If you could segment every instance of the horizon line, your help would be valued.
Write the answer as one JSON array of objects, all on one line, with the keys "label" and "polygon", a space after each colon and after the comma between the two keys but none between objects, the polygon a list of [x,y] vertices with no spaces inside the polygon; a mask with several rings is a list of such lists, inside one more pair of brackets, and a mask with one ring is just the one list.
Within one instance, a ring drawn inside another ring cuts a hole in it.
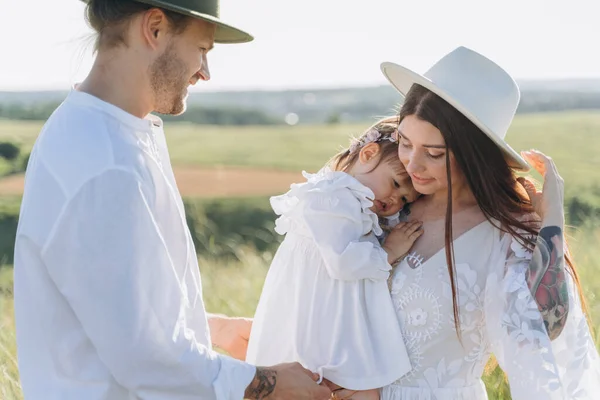
[{"label": "horizon line", "polygon": [[[250,86],[246,87],[224,87],[217,89],[202,90],[201,88],[197,87],[190,88],[189,94],[229,93],[244,92],[283,92],[306,91],[324,91],[341,90],[364,89],[392,86],[386,82],[380,83],[371,83],[344,85],[315,85],[278,87],[254,87]],[[577,82],[594,80],[600,82],[600,76],[590,76],[588,77],[582,77],[536,78],[515,78],[515,81],[519,84],[546,83]],[[11,93],[17,94],[36,93],[49,93],[68,92],[72,89],[66,88],[17,89],[5,89],[0,87],[0,93],[4,94]]]}]

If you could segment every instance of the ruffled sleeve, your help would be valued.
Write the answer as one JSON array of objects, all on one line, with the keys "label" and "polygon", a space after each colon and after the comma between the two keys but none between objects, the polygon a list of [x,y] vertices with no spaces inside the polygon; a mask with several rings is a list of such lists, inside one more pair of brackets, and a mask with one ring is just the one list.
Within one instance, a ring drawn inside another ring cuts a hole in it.
[{"label": "ruffled sleeve", "polygon": [[301,230],[313,239],[323,259],[329,275],[334,279],[345,280],[358,280],[363,279],[384,280],[388,278],[391,267],[387,260],[387,254],[378,244],[374,236],[372,242],[368,238],[369,234],[381,234],[377,216],[369,209],[372,205],[372,192],[350,176],[341,172],[322,172],[317,175],[304,174],[307,179],[306,183],[292,185],[291,190],[283,196],[271,198],[271,203],[276,213],[281,215],[276,222],[276,231],[281,234],[286,234],[295,229]]},{"label": "ruffled sleeve", "polygon": [[500,260],[489,275],[486,283],[485,304],[486,327],[492,350],[502,368],[508,376],[513,400],[552,399],[592,399],[600,393],[600,362],[580,300],[577,288],[571,276],[567,274],[569,302],[569,312],[566,324],[561,334],[554,341],[550,340],[540,312],[527,284],[526,275],[533,253],[514,238],[507,234],[501,241],[491,259]]}]

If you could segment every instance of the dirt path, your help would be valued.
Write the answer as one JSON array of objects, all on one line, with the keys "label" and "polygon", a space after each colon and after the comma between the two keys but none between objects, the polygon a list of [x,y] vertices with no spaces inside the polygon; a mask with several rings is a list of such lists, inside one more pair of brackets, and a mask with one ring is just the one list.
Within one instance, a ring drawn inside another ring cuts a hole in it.
[{"label": "dirt path", "polygon": [[[283,193],[288,190],[291,183],[298,182],[303,179],[300,173],[292,172],[256,169],[246,169],[225,167],[221,168],[189,167],[174,167],[175,174],[179,189],[183,197],[234,197],[268,195]],[[24,182],[24,175],[14,175],[0,180],[0,195],[22,195]]]}]

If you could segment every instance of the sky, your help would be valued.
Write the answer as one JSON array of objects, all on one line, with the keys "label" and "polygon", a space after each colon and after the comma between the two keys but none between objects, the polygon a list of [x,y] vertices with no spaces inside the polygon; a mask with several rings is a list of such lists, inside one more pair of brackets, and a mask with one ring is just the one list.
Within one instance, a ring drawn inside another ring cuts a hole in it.
[{"label": "sky", "polygon": [[[458,46],[466,46],[483,54],[499,64],[517,79],[600,78],[600,20],[600,3],[596,0],[457,0],[221,0],[221,19],[253,34],[256,39],[251,44],[219,45],[208,55],[212,80],[196,86],[192,91],[249,90],[276,90],[294,88],[326,88],[385,84],[378,65],[384,61],[393,61],[419,72],[425,72],[435,61]],[[92,35],[83,18],[84,4],[78,0],[0,0],[0,91],[67,90],[75,83],[84,79],[93,63]]]}]

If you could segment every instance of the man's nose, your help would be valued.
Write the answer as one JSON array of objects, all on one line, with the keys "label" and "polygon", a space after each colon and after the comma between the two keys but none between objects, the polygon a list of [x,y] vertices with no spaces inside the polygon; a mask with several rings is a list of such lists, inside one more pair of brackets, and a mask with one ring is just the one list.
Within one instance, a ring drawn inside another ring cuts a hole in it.
[{"label": "man's nose", "polygon": [[210,80],[210,73],[206,53],[204,53],[202,57],[202,62],[201,67],[197,74],[198,76],[199,80],[208,81]]}]

